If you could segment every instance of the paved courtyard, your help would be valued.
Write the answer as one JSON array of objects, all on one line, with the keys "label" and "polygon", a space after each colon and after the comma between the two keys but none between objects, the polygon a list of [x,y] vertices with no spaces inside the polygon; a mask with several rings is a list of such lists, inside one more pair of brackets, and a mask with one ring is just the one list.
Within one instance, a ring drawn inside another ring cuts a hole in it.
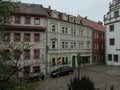
[{"label": "paved courtyard", "polygon": [[[115,86],[115,90],[120,90],[120,67],[107,66],[103,65],[89,65],[91,66],[87,66],[81,67],[80,74],[81,72],[81,76],[86,76],[90,78],[94,83],[95,81],[95,87],[100,88],[100,90],[109,90],[109,87],[113,85]],[[67,90],[67,85],[72,78],[77,76],[77,69],[75,69],[73,74],[71,75],[65,76],[58,78],[50,78],[48,75],[45,79],[45,80],[38,82],[37,85],[36,90]]]}]

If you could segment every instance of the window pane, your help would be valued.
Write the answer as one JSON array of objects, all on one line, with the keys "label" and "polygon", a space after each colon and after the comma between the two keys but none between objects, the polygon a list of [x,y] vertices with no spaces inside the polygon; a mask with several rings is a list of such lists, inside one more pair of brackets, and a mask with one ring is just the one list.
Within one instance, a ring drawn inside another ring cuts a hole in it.
[{"label": "window pane", "polygon": [[112,54],[108,54],[108,61],[112,61]]},{"label": "window pane", "polygon": [[112,39],[109,39],[109,45],[115,45],[115,42],[114,38],[110,38]]},{"label": "window pane", "polygon": [[37,25],[41,24],[40,23],[40,18],[35,18],[34,20],[34,24]]},{"label": "window pane", "polygon": [[21,37],[20,38],[20,33],[15,33],[14,36],[14,40],[15,42],[19,42]]},{"label": "window pane", "polygon": [[34,42],[39,42],[40,40],[40,34],[34,34]]},{"label": "window pane", "polygon": [[29,33],[25,33],[24,36],[24,41],[26,42],[30,42],[30,34]]},{"label": "window pane", "polygon": [[15,17],[15,24],[20,24],[21,22],[21,17],[17,16],[19,17]]},{"label": "window pane", "polygon": [[24,59],[30,59],[30,50],[25,50],[24,55]]},{"label": "window pane", "polygon": [[118,62],[118,55],[114,55],[114,61],[117,62]]},{"label": "window pane", "polygon": [[109,28],[110,33],[112,31],[114,31],[114,25],[110,25]]},{"label": "window pane", "polygon": [[55,60],[55,58],[52,58],[52,66],[55,66],[56,65]]},{"label": "window pane", "polygon": [[40,50],[38,49],[39,50],[34,50],[34,59],[39,59],[40,57]]},{"label": "window pane", "polygon": [[30,17],[25,17],[25,24],[30,24]]},{"label": "window pane", "polygon": [[10,33],[5,33],[4,38],[5,41],[9,42],[10,40]]}]

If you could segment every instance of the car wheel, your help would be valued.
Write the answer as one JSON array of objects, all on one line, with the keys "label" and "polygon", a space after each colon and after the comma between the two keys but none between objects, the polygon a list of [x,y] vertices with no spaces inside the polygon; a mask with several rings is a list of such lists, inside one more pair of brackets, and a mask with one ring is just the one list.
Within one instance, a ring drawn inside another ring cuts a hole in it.
[{"label": "car wheel", "polygon": [[57,74],[57,78],[59,78],[59,74]]},{"label": "car wheel", "polygon": [[69,72],[69,75],[73,74],[71,73],[73,72]]},{"label": "car wheel", "polygon": [[41,79],[43,78],[39,78],[39,81],[43,80]]}]

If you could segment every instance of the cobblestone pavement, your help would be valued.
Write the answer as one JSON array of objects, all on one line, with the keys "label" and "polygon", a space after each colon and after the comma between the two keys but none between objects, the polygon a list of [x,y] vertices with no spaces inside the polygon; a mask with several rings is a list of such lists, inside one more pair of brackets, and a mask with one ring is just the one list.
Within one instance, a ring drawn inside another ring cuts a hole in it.
[{"label": "cobblestone pavement", "polygon": [[[120,90],[120,67],[116,67],[101,65],[90,65],[92,66],[87,66],[81,67],[80,71],[81,75],[82,76],[86,76],[90,78],[94,83],[95,81],[95,87],[100,88],[100,90],[108,90],[110,86],[114,85],[115,86],[115,90]],[[36,90],[67,90],[67,85],[72,78],[77,76],[77,69],[75,69],[73,74],[71,75],[61,77],[57,78],[50,78],[48,75],[45,79],[45,80],[38,82],[37,85]]]}]

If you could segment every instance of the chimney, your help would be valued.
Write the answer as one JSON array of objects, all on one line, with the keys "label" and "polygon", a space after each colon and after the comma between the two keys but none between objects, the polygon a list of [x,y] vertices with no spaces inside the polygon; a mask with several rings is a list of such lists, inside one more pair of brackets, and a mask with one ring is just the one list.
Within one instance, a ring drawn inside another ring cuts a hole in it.
[{"label": "chimney", "polygon": [[102,25],[102,22],[100,21],[98,21],[98,24]]},{"label": "chimney", "polygon": [[48,8],[50,12],[51,9],[51,6],[49,4]]},{"label": "chimney", "polygon": [[85,16],[85,19],[87,19],[87,16]]}]

